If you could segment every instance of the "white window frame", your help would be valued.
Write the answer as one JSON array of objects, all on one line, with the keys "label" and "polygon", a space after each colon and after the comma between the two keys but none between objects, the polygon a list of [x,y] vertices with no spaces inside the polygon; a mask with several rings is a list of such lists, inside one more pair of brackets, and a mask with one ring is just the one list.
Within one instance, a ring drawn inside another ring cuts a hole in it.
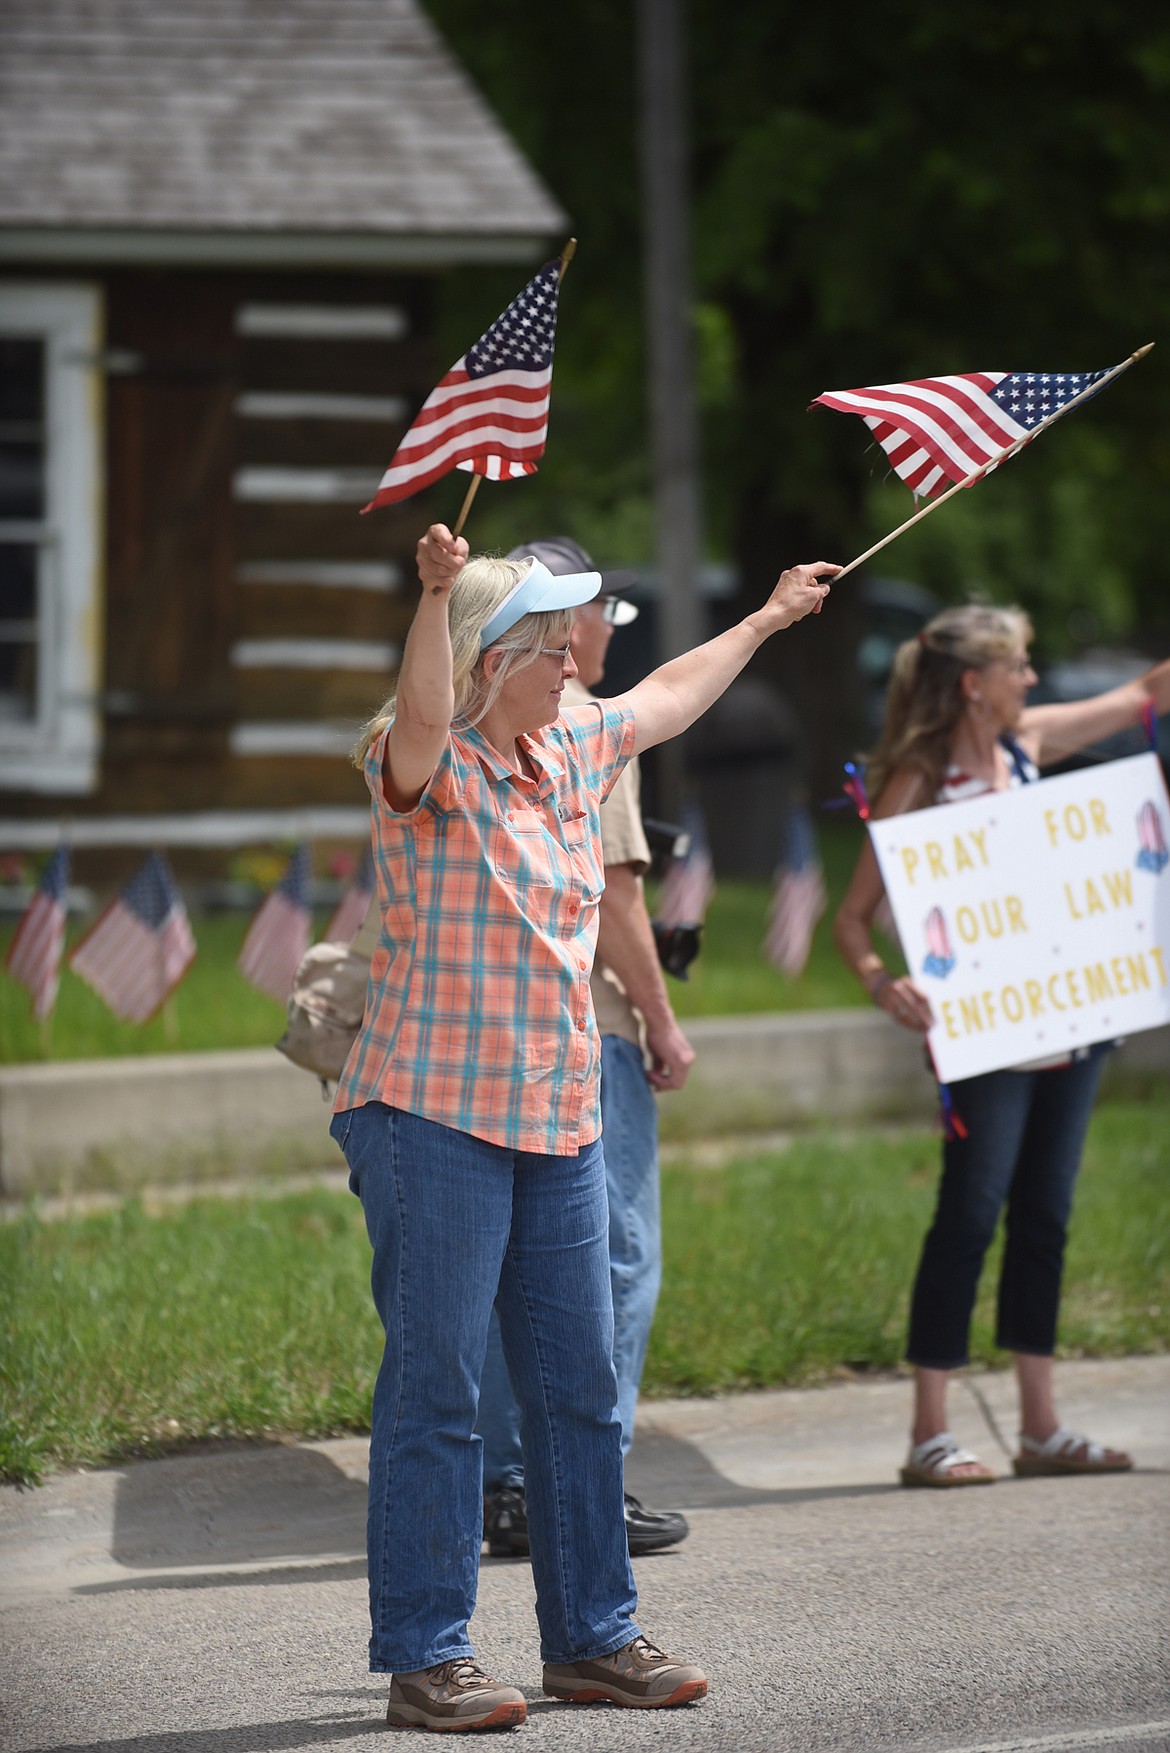
[{"label": "white window frame", "polygon": [[84,795],[96,791],[101,743],[101,680],[103,660],[104,440],[104,380],[100,367],[104,325],[102,289],[84,283],[0,282],[0,333],[45,342],[46,373],[45,516],[39,524],[0,519],[0,538],[38,546],[37,716],[31,723],[0,723],[0,785],[4,790],[63,795]]}]

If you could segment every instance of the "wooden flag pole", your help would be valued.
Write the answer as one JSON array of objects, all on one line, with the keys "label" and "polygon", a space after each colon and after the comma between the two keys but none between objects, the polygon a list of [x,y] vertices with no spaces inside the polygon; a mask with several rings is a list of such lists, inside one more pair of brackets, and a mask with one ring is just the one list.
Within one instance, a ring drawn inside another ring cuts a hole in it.
[{"label": "wooden flag pole", "polygon": [[958,492],[969,487],[1013,456],[1059,419],[1076,407],[1087,396],[1096,394],[1114,379],[1148,354],[1155,344],[1149,343],[1138,349],[1127,359],[1107,373],[1100,382],[1070,400],[1040,424],[1034,431],[1015,441],[961,481],[955,483],[939,497],[930,501],[903,523],[845,566],[834,579],[835,583],[890,544],[906,531],[936,510]]},{"label": "wooden flag pole", "polygon": [[[457,519],[451,534],[456,538],[461,534],[481,481],[484,477],[478,474],[473,474]],[[560,256],[560,267],[558,277],[558,287],[562,283],[569,264],[575,254],[577,246],[577,239],[571,236]]]},{"label": "wooden flag pole", "polygon": [[483,477],[478,474],[473,474],[460,511],[452,532],[453,536],[457,538],[461,533]]}]

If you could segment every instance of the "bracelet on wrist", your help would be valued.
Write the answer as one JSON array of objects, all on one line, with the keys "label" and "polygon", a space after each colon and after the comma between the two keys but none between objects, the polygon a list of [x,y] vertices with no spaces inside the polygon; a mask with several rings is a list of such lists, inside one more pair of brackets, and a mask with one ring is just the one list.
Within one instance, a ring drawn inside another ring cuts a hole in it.
[{"label": "bracelet on wrist", "polygon": [[867,988],[871,1001],[877,1003],[879,993],[894,980],[895,976],[887,970],[882,970]]}]

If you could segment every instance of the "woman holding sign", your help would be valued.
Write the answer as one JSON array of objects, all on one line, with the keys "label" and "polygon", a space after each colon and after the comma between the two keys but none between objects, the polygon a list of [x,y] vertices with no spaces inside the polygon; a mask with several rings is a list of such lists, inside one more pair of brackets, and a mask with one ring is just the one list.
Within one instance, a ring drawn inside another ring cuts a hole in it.
[{"label": "woman holding sign", "polygon": [[[1017,1475],[1126,1471],[1132,1458],[1063,1428],[1055,1411],[1052,1367],[1066,1231],[1076,1177],[1105,1049],[1100,1046],[1065,1057],[963,1079],[956,1092],[956,1122],[944,1144],[943,1171],[934,1219],[924,1244],[912,1297],[907,1355],[915,1370],[915,1402],[910,1454],[900,1476],[906,1486],[947,1487],[991,1483],[993,1471],[957,1443],[947,1430],[946,1397],[950,1374],[967,1362],[969,1326],[982,1264],[1005,1205],[1006,1239],[998,1293],[997,1344],[1013,1353],[1020,1398],[1020,1451],[1012,1463]],[[1128,684],[1079,703],[1026,707],[1026,696],[1037,679],[1029,660],[1030,623],[1022,611],[972,605],[944,611],[897,652],[884,727],[867,772],[874,819],[1015,787],[1038,777],[1038,769],[1140,721],[1151,711],[1170,711],[1170,662]],[[930,999],[910,977],[891,974],[872,945],[871,926],[884,892],[877,860],[868,839],[834,925],[838,949],[878,1006],[902,1027],[925,1034],[933,1022]]]}]

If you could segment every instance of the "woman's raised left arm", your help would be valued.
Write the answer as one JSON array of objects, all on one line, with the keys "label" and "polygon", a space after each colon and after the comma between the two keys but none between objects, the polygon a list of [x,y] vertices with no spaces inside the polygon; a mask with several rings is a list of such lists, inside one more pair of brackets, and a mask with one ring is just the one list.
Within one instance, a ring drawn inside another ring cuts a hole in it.
[{"label": "woman's raised left arm", "polygon": [[833,563],[818,562],[785,570],[764,606],[724,633],[661,666],[623,696],[620,702],[633,710],[636,722],[635,753],[679,735],[716,701],[745,666],[757,648],[774,633],[819,610],[830,588],[819,580],[836,574],[841,568]]},{"label": "woman's raised left arm", "polygon": [[1086,746],[1140,723],[1147,704],[1158,714],[1170,712],[1170,660],[1165,660],[1135,680],[1085,700],[1026,708],[1019,722],[1019,740],[1041,767],[1049,765]]}]

